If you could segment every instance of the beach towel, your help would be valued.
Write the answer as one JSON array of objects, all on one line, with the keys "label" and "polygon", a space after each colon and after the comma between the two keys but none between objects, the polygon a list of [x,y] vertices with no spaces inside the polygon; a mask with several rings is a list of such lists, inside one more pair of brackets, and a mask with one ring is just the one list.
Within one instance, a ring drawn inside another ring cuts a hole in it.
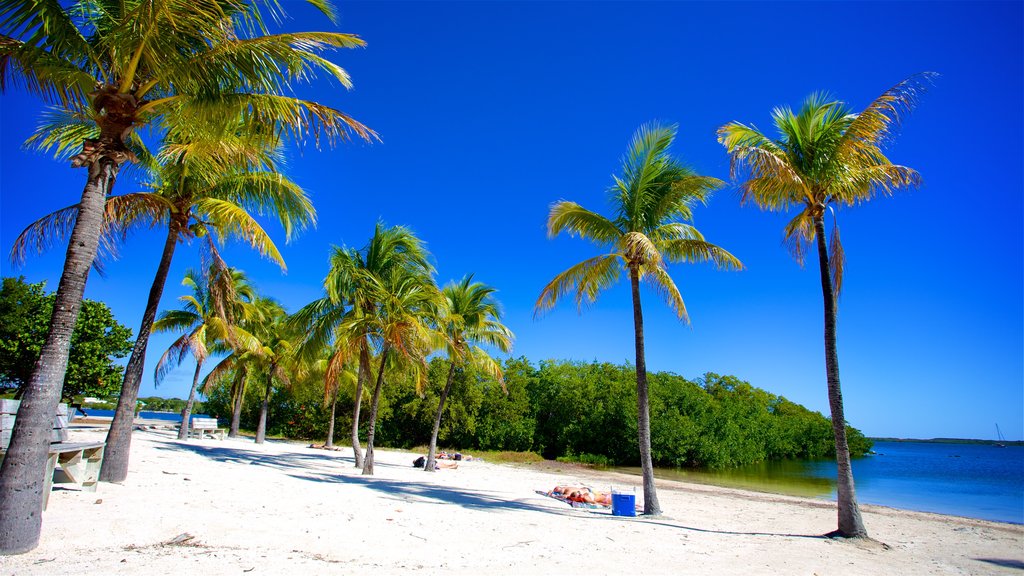
[{"label": "beach towel", "polygon": [[608,509],[611,507],[594,503],[590,503],[574,501],[557,492],[550,493],[545,491],[537,490],[536,493],[542,495],[567,503],[573,508],[596,509]]}]

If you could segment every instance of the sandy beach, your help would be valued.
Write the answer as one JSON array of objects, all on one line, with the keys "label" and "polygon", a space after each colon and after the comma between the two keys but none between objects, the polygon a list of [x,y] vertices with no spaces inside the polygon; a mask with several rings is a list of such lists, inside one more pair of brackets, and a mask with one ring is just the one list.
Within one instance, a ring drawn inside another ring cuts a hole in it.
[{"label": "sandy beach", "polygon": [[[804,574],[808,575],[1019,574],[1024,567],[1024,526],[863,505],[864,520],[875,542],[846,542],[820,537],[836,527],[833,503],[675,482],[658,482],[663,517],[613,517],[608,510],[575,509],[536,492],[562,483],[581,482],[602,489],[639,485],[637,478],[564,465],[529,467],[470,461],[453,470],[426,473],[411,466],[415,453],[377,450],[376,476],[366,477],[354,468],[350,450],[331,452],[292,442],[271,441],[257,446],[249,439],[177,441],[169,430],[135,431],[129,478],[122,484],[101,484],[96,492],[84,492],[69,484],[56,484],[43,519],[41,546],[28,554],[0,558],[3,574],[391,574],[408,572],[458,574]],[[104,439],[104,428],[72,429],[72,440]]]}]

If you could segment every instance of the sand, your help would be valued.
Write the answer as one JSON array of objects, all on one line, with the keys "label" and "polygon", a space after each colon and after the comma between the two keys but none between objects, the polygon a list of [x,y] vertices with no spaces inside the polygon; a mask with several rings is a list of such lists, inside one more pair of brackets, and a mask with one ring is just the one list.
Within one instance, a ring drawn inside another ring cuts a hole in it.
[{"label": "sand", "polygon": [[[560,483],[583,482],[598,488],[634,486],[636,478],[563,465],[532,467],[465,461],[459,469],[427,473],[412,467],[413,453],[377,450],[376,475],[367,478],[354,468],[350,450],[333,452],[309,448],[307,444],[273,441],[257,446],[249,439],[176,441],[171,431],[149,430],[134,432],[129,478],[122,484],[101,483],[97,492],[84,492],[71,485],[56,485],[44,516],[40,546],[27,554],[0,558],[1,574],[399,574],[677,574],[799,574],[803,575],[1020,574],[1024,566],[1024,530],[1021,526],[863,505],[864,521],[874,541],[850,542],[821,537],[836,527],[834,503],[666,481],[657,485],[664,516],[628,518],[612,516],[608,510],[580,510],[536,493]],[[103,439],[105,429],[73,429],[72,440]]]}]

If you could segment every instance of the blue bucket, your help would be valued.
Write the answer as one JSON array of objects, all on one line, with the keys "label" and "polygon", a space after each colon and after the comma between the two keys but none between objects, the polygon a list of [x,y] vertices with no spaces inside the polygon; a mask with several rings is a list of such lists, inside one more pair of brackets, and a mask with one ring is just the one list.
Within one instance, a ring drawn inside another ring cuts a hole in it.
[{"label": "blue bucket", "polygon": [[636,516],[635,507],[636,498],[634,493],[622,493],[613,491],[611,496],[612,502],[612,515],[617,516],[632,517]]}]

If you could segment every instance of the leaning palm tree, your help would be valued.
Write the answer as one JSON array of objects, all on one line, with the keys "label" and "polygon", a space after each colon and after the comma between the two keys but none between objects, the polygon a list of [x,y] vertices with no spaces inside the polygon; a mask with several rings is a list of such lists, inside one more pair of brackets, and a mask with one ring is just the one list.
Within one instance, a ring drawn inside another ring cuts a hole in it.
[{"label": "leaning palm tree", "polygon": [[[50,331],[40,355],[39,365],[27,388],[0,473],[0,554],[22,553],[37,547],[41,526],[42,493],[47,456],[45,431],[56,407],[67,362],[71,332],[78,315],[88,274],[97,253],[105,199],[110,194],[121,166],[133,158],[129,143],[136,127],[169,125],[200,126],[243,115],[250,122],[298,137],[311,133],[331,139],[354,133],[369,140],[373,133],[344,113],[326,106],[285,95],[293,81],[307,78],[315,71],[324,71],[348,87],[350,81],[344,70],[317,53],[325,49],[363,46],[363,42],[353,35],[333,33],[267,34],[258,7],[247,0],[188,0],[101,2],[79,0],[66,5],[50,0],[11,0],[0,6],[0,91],[10,83],[19,84],[48,101],[87,118],[96,126],[97,136],[84,138],[80,150],[72,157],[71,166],[87,168],[87,176],[56,296]],[[314,0],[310,3],[329,11],[328,1]],[[263,4],[276,13],[276,2]]]},{"label": "leaning palm tree", "polygon": [[330,259],[330,269],[323,282],[324,296],[305,306],[296,313],[293,318],[307,333],[307,338],[302,347],[307,356],[310,350],[328,349],[330,369],[325,374],[325,389],[331,386],[332,375],[351,358],[358,358],[358,364],[351,433],[351,439],[356,467],[362,468],[364,464],[359,438],[360,417],[363,391],[367,386],[371,370],[372,357],[368,323],[356,321],[361,318],[375,316],[377,307],[375,296],[376,280],[388,277],[397,270],[406,270],[428,275],[433,272],[424,244],[407,228],[400,226],[386,226],[378,221],[369,243],[361,250],[343,247],[333,247]]},{"label": "leaning palm tree", "polygon": [[600,292],[614,284],[625,271],[628,275],[632,291],[638,400],[638,434],[644,493],[644,513],[650,515],[662,513],[655,489],[651,452],[648,389],[640,292],[640,281],[649,282],[683,322],[689,321],[681,294],[667,271],[666,262],[713,262],[718,268],[741,269],[741,263],[726,250],[707,242],[691,222],[693,205],[707,202],[712,192],[724,184],[719,180],[698,175],[670,155],[669,149],[676,135],[676,127],[652,123],[641,127],[635,134],[622,164],[622,171],[609,191],[615,214],[611,219],[592,212],[573,202],[561,201],[552,206],[548,219],[548,233],[552,238],[563,231],[588,239],[610,251],[584,261],[557,275],[543,290],[535,305],[536,314],[551,309],[566,293],[575,292],[576,307],[581,308],[584,301],[594,302]]},{"label": "leaning palm tree", "polygon": [[[157,332],[173,331],[182,333],[163,354],[155,367],[154,381],[158,384],[190,354],[196,362],[192,385],[182,417],[182,423],[178,433],[178,439],[187,439],[191,414],[200,381],[200,374],[206,360],[212,351],[224,351],[229,342],[245,342],[252,347],[254,339],[250,334],[226,320],[217,310],[226,304],[216,302],[218,295],[215,289],[211,290],[209,274],[203,276],[194,270],[187,270],[182,285],[190,289],[192,293],[178,298],[183,304],[181,309],[164,311],[152,327]],[[242,276],[236,272],[233,276],[234,287],[241,301],[252,299],[253,294]],[[229,302],[227,306],[238,305]]]},{"label": "leaning palm tree", "polygon": [[800,210],[784,229],[785,243],[800,264],[812,243],[816,244],[824,306],[826,380],[836,449],[838,526],[837,535],[852,537],[867,537],[856,500],[839,376],[836,322],[838,296],[842,286],[844,255],[838,228],[834,219],[830,240],[826,239],[825,220],[827,211],[869,200],[878,194],[889,195],[898,188],[920,185],[920,175],[910,168],[892,164],[882,152],[882,147],[904,115],[912,110],[934,73],[924,73],[910,77],[884,93],[860,113],[855,113],[845,104],[820,93],[810,96],[796,114],[789,108],[776,108],[772,115],[781,138],[774,141],[753,127],[734,122],[719,128],[719,140],[731,154],[733,177],[743,180],[741,202],[753,202],[763,209],[782,212],[795,207]]},{"label": "leaning palm tree", "polygon": [[257,299],[253,305],[257,319],[253,328],[253,333],[258,343],[249,359],[248,371],[257,373],[266,381],[255,438],[256,445],[265,442],[270,400],[276,384],[287,385],[291,383],[290,370],[295,362],[298,337],[283,307],[273,299],[263,297]]},{"label": "leaning palm tree", "polygon": [[[126,233],[133,225],[167,224],[167,233],[135,344],[125,372],[118,407],[109,432],[101,479],[117,480],[126,476],[131,442],[132,408],[136,402],[149,338],[177,244],[200,237],[211,252],[217,253],[215,239],[236,238],[247,242],[262,255],[271,259],[284,269],[284,261],[275,244],[254,217],[252,213],[276,213],[289,241],[293,231],[315,222],[315,211],[309,199],[300,187],[271,168],[281,159],[279,142],[258,132],[254,134],[242,125],[209,127],[183,141],[165,143],[160,154],[145,165],[150,174],[150,191],[115,196],[108,199],[105,214],[105,231]],[[12,252],[21,259],[29,244],[42,250],[56,237],[63,237],[75,219],[77,205],[57,211],[33,223],[16,240]]]},{"label": "leaning palm tree", "polygon": [[506,352],[510,352],[513,338],[512,332],[500,322],[500,308],[493,296],[495,289],[479,282],[473,282],[470,274],[459,282],[446,285],[442,290],[443,302],[440,326],[446,337],[449,368],[446,383],[441,393],[435,418],[425,466],[425,471],[434,471],[436,446],[445,403],[451,389],[457,369],[469,365],[476,367],[486,375],[496,379],[504,387],[501,365],[478,345],[482,344]]}]

